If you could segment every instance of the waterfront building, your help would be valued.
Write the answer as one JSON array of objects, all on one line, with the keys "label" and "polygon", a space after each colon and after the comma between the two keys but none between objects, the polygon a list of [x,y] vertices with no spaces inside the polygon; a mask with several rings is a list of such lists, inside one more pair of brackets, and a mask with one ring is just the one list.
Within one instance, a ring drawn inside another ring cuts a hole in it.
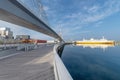
[{"label": "waterfront building", "polygon": [[16,35],[16,39],[18,40],[29,39],[30,39],[30,35]]},{"label": "waterfront building", "polygon": [[4,28],[0,28],[0,34],[1,38],[8,39],[13,39],[13,32],[9,29],[11,28],[7,28],[3,27]]}]

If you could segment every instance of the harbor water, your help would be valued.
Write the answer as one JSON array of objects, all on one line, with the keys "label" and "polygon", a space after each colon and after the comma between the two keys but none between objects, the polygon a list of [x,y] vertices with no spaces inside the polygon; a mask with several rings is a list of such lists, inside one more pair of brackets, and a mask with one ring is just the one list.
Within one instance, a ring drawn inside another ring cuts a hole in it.
[{"label": "harbor water", "polygon": [[61,58],[63,61],[66,67],[70,73],[74,80],[120,80],[120,46],[116,45],[118,46],[102,45],[104,46],[100,45],[78,45],[80,46],[72,45],[66,45],[64,48],[63,52],[61,56]]}]

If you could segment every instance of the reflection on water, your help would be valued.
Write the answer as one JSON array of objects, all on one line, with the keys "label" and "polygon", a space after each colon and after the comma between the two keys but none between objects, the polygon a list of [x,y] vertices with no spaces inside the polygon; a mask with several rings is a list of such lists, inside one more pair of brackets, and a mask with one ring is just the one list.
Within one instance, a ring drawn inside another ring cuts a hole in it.
[{"label": "reflection on water", "polygon": [[62,54],[62,53],[64,49],[65,45],[62,45],[57,48],[57,52],[61,58]]},{"label": "reflection on water", "polygon": [[[72,76],[74,80],[120,80],[120,46],[116,45],[118,46],[110,45],[79,45],[78,47],[78,45],[71,47],[71,45],[66,45],[62,54],[61,58],[66,66],[68,70]],[[108,48],[104,51],[100,48],[104,48],[102,47]],[[86,47],[83,47],[84,46]]]},{"label": "reflection on water", "polygon": [[112,44],[74,44],[77,46],[82,46],[84,48],[88,47],[93,48],[102,48],[104,50],[110,47],[114,47],[116,45]]}]

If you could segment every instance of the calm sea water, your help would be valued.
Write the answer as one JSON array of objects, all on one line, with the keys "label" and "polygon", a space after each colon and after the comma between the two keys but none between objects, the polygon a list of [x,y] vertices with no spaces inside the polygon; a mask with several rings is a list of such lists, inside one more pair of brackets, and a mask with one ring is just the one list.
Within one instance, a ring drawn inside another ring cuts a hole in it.
[{"label": "calm sea water", "polygon": [[109,47],[105,49],[99,48],[95,48],[85,47],[85,48],[81,46],[77,46],[67,45],[64,48],[64,50],[61,57],[64,63],[74,80],[120,80],[120,46]]}]

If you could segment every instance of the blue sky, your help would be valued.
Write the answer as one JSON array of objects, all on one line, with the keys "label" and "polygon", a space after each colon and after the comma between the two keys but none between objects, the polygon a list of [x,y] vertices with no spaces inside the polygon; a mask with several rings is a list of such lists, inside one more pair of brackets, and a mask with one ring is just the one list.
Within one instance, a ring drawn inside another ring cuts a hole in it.
[{"label": "blue sky", "polygon": [[100,38],[103,36],[104,36],[109,39],[120,40],[119,34],[120,34],[120,14],[120,1],[118,0],[68,0],[43,0],[44,7],[47,14],[48,18],[49,21],[52,26],[52,27],[55,31],[59,32],[59,30],[57,29],[61,28],[63,36],[63,38],[67,39],[78,40],[84,38],[92,38],[90,37],[96,38]]},{"label": "blue sky", "polygon": [[[48,21],[51,26],[51,28],[55,30],[58,34],[61,28],[62,36],[65,40],[82,40],[80,39],[86,38],[88,39],[92,37],[93,38],[102,38],[103,35],[107,39],[120,40],[120,35],[119,37],[120,31],[120,1],[118,0],[41,0],[44,9],[48,18]],[[28,29],[28,33],[25,34],[29,34],[33,37],[36,38],[51,39],[51,38],[47,36],[43,36],[43,35],[36,32],[30,30],[30,32]],[[22,28],[15,28],[20,30],[14,33],[16,34],[20,31],[21,34],[25,33],[27,29],[24,29],[24,31],[22,31]],[[5,25],[1,20],[0,22],[1,24]],[[17,26],[15,25],[14,25],[15,27]]]}]

